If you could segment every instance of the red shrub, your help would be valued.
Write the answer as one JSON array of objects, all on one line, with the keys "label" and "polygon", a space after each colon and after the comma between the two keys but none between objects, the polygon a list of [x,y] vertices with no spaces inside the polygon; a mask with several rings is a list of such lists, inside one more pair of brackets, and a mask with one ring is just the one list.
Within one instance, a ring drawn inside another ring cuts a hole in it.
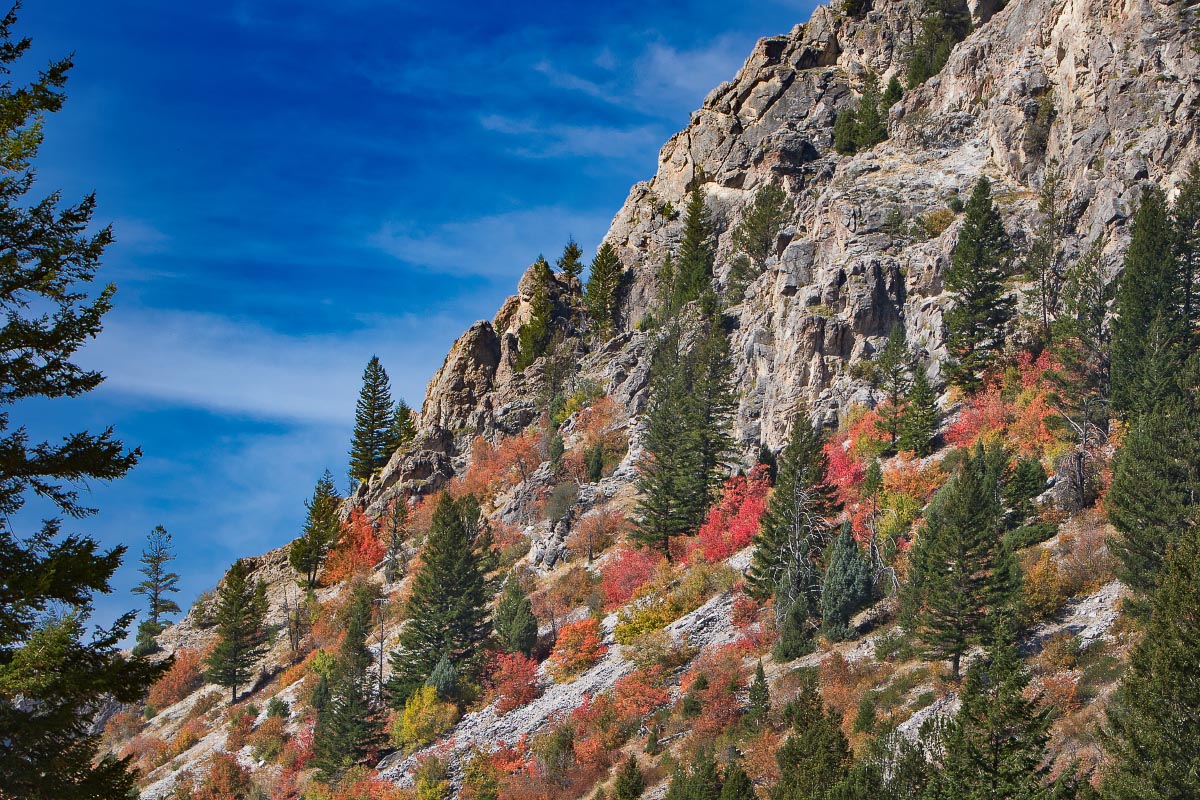
[{"label": "red shrub", "polygon": [[349,521],[344,525],[341,539],[328,556],[323,576],[323,580],[328,584],[343,582],[357,575],[369,572],[384,558],[384,547],[373,522],[358,509],[352,512]]},{"label": "red shrub", "polygon": [[606,608],[611,609],[621,605],[629,600],[641,588],[652,580],[660,564],[665,560],[660,552],[646,548],[633,549],[625,548],[613,554],[602,570],[601,589],[604,597]]},{"label": "red shrub", "polygon": [[156,710],[160,711],[178,702],[188,696],[203,684],[202,657],[197,651],[187,648],[176,650],[174,663],[150,689],[147,696],[147,703]]},{"label": "red shrub", "polygon": [[583,620],[565,625],[561,629],[553,652],[548,661],[549,669],[557,679],[565,680],[591,667],[604,655],[607,649],[602,642],[598,622],[590,617]]},{"label": "red shrub", "polygon": [[519,653],[513,654],[500,653],[495,656],[492,663],[490,681],[497,694],[496,709],[498,714],[503,715],[534,700],[540,694],[537,674],[538,664],[536,660]]},{"label": "red shrub", "polygon": [[696,547],[708,563],[723,561],[750,544],[758,531],[760,519],[766,507],[766,498],[770,485],[765,465],[757,465],[748,477],[739,475],[731,478],[724,484],[721,501],[711,508],[707,520],[698,531]]}]

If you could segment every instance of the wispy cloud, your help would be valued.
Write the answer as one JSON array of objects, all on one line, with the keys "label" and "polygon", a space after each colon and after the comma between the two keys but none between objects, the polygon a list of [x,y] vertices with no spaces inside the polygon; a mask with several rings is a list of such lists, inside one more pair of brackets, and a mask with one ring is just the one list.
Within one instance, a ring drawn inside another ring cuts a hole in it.
[{"label": "wispy cloud", "polygon": [[516,154],[531,158],[572,157],[628,158],[651,152],[665,136],[657,126],[614,127],[590,125],[543,124],[533,118],[514,118],[499,114],[481,116],[480,123],[484,129],[520,138],[520,144],[512,149]]},{"label": "wispy cloud", "polygon": [[438,271],[491,276],[519,276],[540,252],[549,257],[557,253],[570,235],[587,248],[595,247],[606,231],[611,219],[608,214],[586,212],[552,206],[507,212],[429,226],[401,221],[387,221],[369,237],[369,244],[405,262]]}]

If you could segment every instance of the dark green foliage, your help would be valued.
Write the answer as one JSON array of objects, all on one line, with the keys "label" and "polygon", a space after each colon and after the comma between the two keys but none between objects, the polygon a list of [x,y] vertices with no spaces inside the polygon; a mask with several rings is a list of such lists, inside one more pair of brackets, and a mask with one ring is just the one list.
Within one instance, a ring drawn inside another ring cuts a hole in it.
[{"label": "dark green foliage", "polygon": [[836,513],[838,506],[832,489],[826,481],[827,460],[823,451],[823,438],[814,428],[806,411],[802,409],[794,421],[790,440],[779,458],[778,479],[760,524],[753,560],[747,572],[747,587],[754,596],[761,598],[775,596],[778,610],[786,614],[797,599],[803,600],[805,607],[814,611],[819,576],[814,561],[827,543],[829,536],[829,519]]},{"label": "dark green foliage", "polygon": [[1035,457],[1020,458],[1011,474],[1004,483],[1003,494],[1006,505],[1011,511],[1015,524],[1021,524],[1035,512],[1032,500],[1045,491],[1048,477],[1039,459]]},{"label": "dark green foliage", "polygon": [[290,706],[286,701],[277,696],[270,699],[267,705],[267,718],[281,718],[287,720],[290,716]]},{"label": "dark green foliage", "polygon": [[569,279],[578,279],[582,273],[584,266],[582,259],[583,250],[573,238],[569,238],[560,257],[556,260],[556,264],[560,271],[564,272]]},{"label": "dark green foliage", "polygon": [[823,709],[820,695],[810,686],[806,686],[790,705],[787,714],[793,725],[793,731],[775,754],[780,772],[780,780],[770,793],[771,800],[807,800],[826,798],[828,790],[836,784],[846,775],[852,764],[851,752],[836,715]]},{"label": "dark green foliage", "polygon": [[971,19],[966,0],[928,0],[920,22],[921,27],[910,55],[907,73],[908,87],[915,88],[939,72],[947,62],[953,47],[964,39],[971,32]]},{"label": "dark green foliage", "polygon": [[404,400],[400,399],[397,403],[394,410],[389,435],[389,454],[408,447],[412,442],[416,434],[415,422],[412,410]]},{"label": "dark green foliage", "polygon": [[545,512],[548,520],[552,523],[556,523],[567,515],[578,498],[579,486],[573,482],[568,481],[555,486],[545,504]]},{"label": "dark green foliage", "polygon": [[722,790],[722,781],[718,766],[711,752],[707,751],[698,755],[690,769],[684,771],[681,767],[675,770],[664,800],[719,800]]},{"label": "dark green foliage", "polygon": [[355,424],[350,452],[349,474],[352,481],[364,481],[384,466],[392,453],[394,416],[389,378],[378,357],[372,356],[364,370],[362,388],[356,405]]},{"label": "dark green foliage", "polygon": [[872,574],[870,562],[859,546],[851,532],[850,523],[846,522],[831,544],[825,559],[827,565],[821,591],[820,606],[823,629],[829,638],[836,641],[846,638],[851,632],[848,626],[850,617],[870,602],[872,590]]},{"label": "dark green foliage", "polygon": [[740,761],[734,760],[727,767],[723,776],[723,783],[718,800],[758,800],[752,781],[741,765]]},{"label": "dark green foliage", "polygon": [[951,660],[954,677],[958,678],[960,657],[973,644],[980,642],[989,629],[989,612],[1005,606],[1015,593],[1006,570],[1010,561],[1002,550],[998,474],[981,445],[965,458],[957,474],[938,493],[926,513],[927,525],[911,552],[909,581],[902,587],[902,620],[927,656]]},{"label": "dark green foliage", "polygon": [[1111,407],[1117,412],[1130,418],[1149,410],[1157,403],[1176,392],[1174,378],[1178,373],[1183,354],[1181,349],[1187,338],[1178,306],[1183,290],[1179,283],[1180,274],[1173,252],[1173,232],[1165,196],[1154,186],[1144,191],[1131,225],[1131,236],[1116,297],[1116,316],[1111,325]]},{"label": "dark green foliage", "polygon": [[551,269],[545,258],[539,255],[532,267],[532,282],[530,288],[531,315],[528,321],[519,328],[518,335],[518,353],[515,367],[519,371],[524,370],[545,353],[551,337],[551,325],[553,310],[550,287],[554,279]]},{"label": "dark green foliage", "polygon": [[562,458],[565,452],[565,443],[561,434],[555,433],[551,440],[548,450],[549,459],[552,470],[558,472],[562,465]]},{"label": "dark green foliage", "polygon": [[842,8],[846,15],[855,18],[862,18],[867,12],[871,10],[873,4],[871,0],[844,0]]},{"label": "dark green foliage", "polygon": [[265,616],[268,609],[264,584],[260,581],[250,582],[251,568],[247,562],[238,559],[227,572],[218,591],[214,616],[217,624],[218,642],[206,660],[206,679],[231,690],[231,702],[236,701],[238,688],[246,685],[254,677],[256,663],[266,650],[268,643],[268,633],[265,623]]},{"label": "dark green foliage", "polygon": [[1008,326],[1013,314],[1013,298],[1006,296],[1003,283],[1011,246],[992,198],[989,181],[982,176],[975,186],[965,209],[965,219],[953,252],[951,265],[945,276],[945,287],[954,297],[954,306],[944,315],[948,330],[947,347],[952,359],[946,365],[946,373],[955,384],[972,392],[981,384],[984,373],[994,365],[1004,345]]},{"label": "dark green foliage", "polygon": [[928,456],[932,451],[933,438],[937,435],[939,412],[937,401],[937,396],[929,382],[927,374],[923,366],[915,364],[913,368],[914,378],[900,422],[900,435],[898,443],[900,449],[913,452],[919,457]]},{"label": "dark green foliage", "polygon": [[851,155],[855,153],[857,148],[856,135],[857,127],[856,111],[852,108],[845,108],[836,114],[833,129],[833,145],[836,152],[843,155]]},{"label": "dark green foliage", "polygon": [[759,450],[756,460],[757,465],[765,466],[767,471],[767,478],[773,487],[778,479],[778,460],[774,452],[764,444],[761,444]]},{"label": "dark green foliage", "polygon": [[623,271],[623,267],[614,247],[607,241],[602,243],[592,262],[585,294],[585,308],[597,339],[602,342],[607,341],[616,330],[618,306],[618,292]]},{"label": "dark green foliage", "polygon": [[658,736],[658,729],[656,725],[651,725],[649,730],[644,748],[644,752],[649,755],[657,755],[661,749]]},{"label": "dark green foliage", "polygon": [[732,234],[734,246],[745,257],[734,261],[726,298],[732,303],[741,302],[746,286],[760,275],[782,229],[792,212],[792,205],[782,187],[775,184],[766,184],[757,190],[741,221]]},{"label": "dark green foliage", "polygon": [[409,535],[408,526],[409,507],[402,494],[392,501],[384,527],[383,538],[385,546],[384,563],[384,576],[386,581],[390,583],[397,581],[403,574],[406,568],[405,545]]},{"label": "dark green foliage", "polygon": [[519,652],[527,656],[531,655],[537,642],[538,632],[537,620],[533,613],[530,599],[525,595],[515,574],[509,575],[494,614],[494,626],[497,637],[501,646],[510,653]]},{"label": "dark green foliage", "polygon": [[[683,235],[677,260],[669,263],[668,284],[659,284],[666,302],[662,310],[664,319],[672,318],[687,303],[697,300],[711,288],[715,255],[715,242],[716,230],[705,204],[705,192],[698,186],[689,195],[685,213]],[[664,265],[664,272],[668,270],[668,265]]]},{"label": "dark green foliage", "polygon": [[944,752],[941,765],[925,795],[930,800],[983,800],[991,798],[1026,798],[1030,800],[1050,800],[1053,796],[1045,762],[1049,726],[1048,709],[1038,709],[1038,698],[1027,698],[1024,693],[1030,679],[1019,657],[1011,631],[1001,622],[986,657],[974,662],[968,670],[960,692],[961,708],[944,735]]},{"label": "dark green foliage", "polygon": [[1115,286],[1107,282],[1102,257],[1102,241],[1098,240],[1067,268],[1061,294],[1062,310],[1052,327],[1055,354],[1063,369],[1054,376],[1058,404],[1070,420],[1078,441],[1076,476],[1077,505],[1082,508],[1095,496],[1091,478],[1085,471],[1086,449],[1098,441],[1107,429],[1110,415],[1108,404],[1110,361],[1109,305]]},{"label": "dark green foliage", "polygon": [[1056,321],[1062,309],[1062,292],[1066,274],[1066,267],[1062,245],[1067,221],[1064,214],[1061,172],[1052,164],[1046,170],[1039,203],[1040,221],[1034,233],[1033,241],[1024,261],[1024,275],[1033,282],[1026,292],[1028,303],[1033,310],[1037,335],[1036,345],[1043,347],[1052,344]]},{"label": "dark green foliage", "polygon": [[453,664],[447,656],[443,654],[426,681],[426,685],[435,689],[441,699],[451,701],[457,699],[459,692],[459,678],[458,673]]},{"label": "dark green foliage", "polygon": [[1196,324],[1200,319],[1200,162],[1193,162],[1181,186],[1173,208],[1172,220],[1175,237],[1175,249],[1178,272],[1177,282],[1179,289],[1178,305],[1184,326],[1193,343],[1200,332]]},{"label": "dark green foliage", "polygon": [[302,535],[290,545],[288,553],[290,566],[301,576],[300,585],[309,590],[315,587],[320,570],[330,549],[340,536],[341,526],[338,516],[338,509],[341,499],[337,494],[331,474],[327,469],[315,486],[312,498],[306,502],[307,515]]},{"label": "dark green foliage", "polygon": [[313,765],[317,767],[325,780],[331,780],[364,758],[369,747],[378,736],[379,728],[369,705],[371,682],[368,672],[372,659],[366,647],[366,638],[370,625],[373,590],[364,584],[356,588],[350,606],[346,629],[328,687],[330,692],[318,713],[313,733]]},{"label": "dark green foliage", "polygon": [[887,434],[893,450],[900,437],[906,396],[912,384],[913,360],[908,347],[903,325],[898,323],[892,329],[886,344],[874,360],[875,372],[875,387],[884,394],[884,404],[878,408],[881,430]]},{"label": "dark green foliage", "polygon": [[[814,647],[813,636],[817,628],[809,619],[814,615],[815,591],[801,595],[785,607],[782,619],[779,623],[779,635],[772,650],[772,657],[779,663],[795,660],[813,651]],[[815,565],[813,571],[815,577]]]},{"label": "dark green foliage", "polygon": [[625,762],[614,783],[613,792],[613,800],[638,800],[645,791],[645,781],[636,758],[631,754]]},{"label": "dark green foliage", "polygon": [[688,349],[679,323],[672,323],[657,349],[651,371],[651,396],[644,442],[645,453],[636,483],[640,496],[638,509],[642,517],[635,535],[640,543],[667,551],[668,537],[694,532],[701,524],[714,492],[723,477],[722,467],[731,447],[729,429],[735,405],[730,382],[731,366],[729,344],[720,317],[701,318],[697,341]]},{"label": "dark green foliage", "polygon": [[[150,665],[143,657],[126,658],[119,649],[135,614],[122,614],[107,628],[88,630],[87,619],[94,595],[110,593],[110,579],[126,554],[123,546],[104,551],[92,537],[77,533],[62,534],[61,515],[80,521],[95,512],[79,501],[79,489],[123,477],[136,463],[141,452],[126,450],[109,427],[97,435],[81,430],[50,441],[33,441],[21,415],[58,398],[83,396],[104,381],[101,373],[84,369],[71,361],[80,348],[99,334],[116,290],[111,284],[87,293],[112,236],[109,227],[92,228],[94,195],[64,207],[59,192],[46,189],[29,198],[35,179],[32,165],[42,141],[44,122],[62,107],[71,58],[48,62],[39,74],[22,61],[32,43],[12,37],[16,9],[0,18],[0,143],[0,259],[4,281],[0,282],[0,405],[7,408],[0,416],[0,788],[6,798],[122,798],[134,790],[135,776],[128,761],[99,753],[99,734],[93,730],[94,712],[109,699],[135,704],[167,665]],[[41,503],[32,514],[18,515],[31,491]],[[39,516],[46,518],[36,529],[21,530]],[[59,407],[54,419],[68,419],[69,412]]]},{"label": "dark green foliage", "polygon": [[753,727],[758,727],[768,722],[770,711],[770,694],[761,660],[757,664],[755,675],[748,692],[748,706],[745,720]]},{"label": "dark green foliage", "polygon": [[602,443],[598,442],[585,450],[585,463],[588,473],[588,481],[592,483],[597,482],[603,478],[604,468],[604,451]]},{"label": "dark green foliage", "polygon": [[1113,800],[1161,800],[1200,796],[1200,775],[1195,754],[1200,753],[1200,685],[1196,680],[1196,665],[1200,660],[1200,541],[1194,529],[1181,538],[1168,555],[1144,636],[1133,652],[1128,670],[1108,710],[1108,730],[1104,741],[1113,765],[1103,785],[1103,797]]},{"label": "dark green foliage", "polygon": [[142,553],[142,566],[138,570],[147,577],[130,591],[146,596],[148,616],[139,626],[136,645],[134,649],[134,655],[146,655],[159,651],[155,637],[165,629],[164,615],[180,613],[181,609],[176,602],[165,596],[169,593],[178,593],[179,574],[166,570],[166,565],[175,558],[170,534],[160,524],[147,536],[148,546]]},{"label": "dark green foliage", "polygon": [[878,77],[874,72],[868,72],[864,80],[863,91],[856,114],[855,146],[859,150],[867,150],[888,138],[887,120],[885,113],[880,110],[881,95]]},{"label": "dark green foliage", "polygon": [[1130,429],[1116,458],[1112,483],[1105,502],[1109,518],[1119,534],[1108,543],[1119,560],[1118,576],[1143,600],[1151,597],[1159,581],[1164,557],[1174,543],[1194,534],[1200,509],[1197,499],[1200,489],[1200,430],[1195,411],[1178,401],[1169,401],[1139,417]]},{"label": "dark green foliage", "polygon": [[409,621],[401,630],[399,648],[391,654],[392,677],[387,681],[392,704],[401,708],[411,693],[423,685],[444,655],[465,681],[473,681],[480,670],[484,643],[491,628],[488,612],[490,593],[484,574],[485,553],[480,553],[481,522],[478,505],[470,495],[456,500],[443,493],[438,501],[421,556],[421,567],[411,577],[411,591],[406,610]]},{"label": "dark green foliage", "polygon": [[889,81],[881,99],[881,109],[884,114],[893,106],[903,98],[903,90],[898,77],[893,76]]}]

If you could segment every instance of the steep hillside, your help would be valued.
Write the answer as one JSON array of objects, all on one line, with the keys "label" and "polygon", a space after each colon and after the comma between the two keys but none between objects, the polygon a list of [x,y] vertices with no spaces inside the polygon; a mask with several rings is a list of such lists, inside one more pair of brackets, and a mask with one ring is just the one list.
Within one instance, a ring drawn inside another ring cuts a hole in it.
[{"label": "steep hillside", "polygon": [[[469,766],[492,752],[505,797],[544,796],[522,781],[544,780],[551,734],[571,727],[575,759],[554,776],[562,796],[580,796],[609,780],[625,753],[642,753],[648,783],[661,793],[672,764],[716,744],[741,750],[761,794],[779,777],[771,755],[787,730],[779,720],[739,733],[753,669],[763,663],[776,714],[814,670],[851,743],[865,753],[876,720],[919,739],[921,721],[955,712],[958,687],[941,666],[918,657],[897,626],[896,575],[908,567],[898,552],[879,600],[853,620],[850,641],[824,640],[798,660],[771,657],[784,613],[747,596],[742,579],[754,549],[728,531],[761,513],[767,489],[751,471],[762,449],[779,454],[803,408],[830,437],[831,476],[856,530],[867,513],[863,471],[880,451],[868,422],[881,400],[869,367],[898,323],[939,391],[943,447],[922,460],[903,453],[882,459],[882,485],[912,507],[890,508],[900,552],[912,543],[925,504],[962,459],[954,447],[997,438],[1054,474],[1071,466],[1072,434],[1053,428],[1049,368],[1033,354],[1022,361],[1030,326],[1015,325],[1010,370],[983,400],[950,390],[945,381],[949,295],[942,282],[965,219],[961,207],[980,177],[989,178],[1004,226],[1019,252],[1027,249],[1044,215],[1038,205],[1048,172],[1059,175],[1066,225],[1059,242],[1068,263],[1099,242],[1105,275],[1116,277],[1128,244],[1130,218],[1148,185],[1173,195],[1200,154],[1200,40],[1192,8],[1149,0],[1013,0],[1001,9],[975,4],[975,30],[953,49],[945,68],[886,110],[889,138],[855,155],[839,155],[833,147],[835,119],[856,104],[871,73],[883,84],[904,73],[920,23],[921,3],[879,0],[858,19],[827,6],[787,34],[761,40],[734,79],[712,90],[686,127],[663,146],[656,176],[634,186],[606,236],[624,265],[615,337],[603,342],[590,334],[577,280],[558,273],[549,289],[557,350],[518,370],[520,331],[534,313],[535,276],[532,267],[492,320],[477,322],[458,339],[428,387],[414,441],[342,504],[349,544],[307,600],[282,549],[253,561],[265,583],[276,637],[240,707],[254,702],[253,721],[227,716],[195,670],[144,725],[128,712],[109,733],[149,770],[144,798],[170,797],[181,776],[204,770],[213,752],[231,750],[276,797],[293,797],[311,776],[304,757],[321,662],[337,650],[354,581],[372,583],[389,616],[366,638],[374,661],[395,647],[437,494],[476,492],[492,525],[501,565],[531,596],[541,633],[535,697],[502,714],[496,689],[465,701],[462,718],[414,741],[373,745],[365,760],[386,783],[416,788],[422,800],[453,791],[484,797]],[[680,247],[689,192],[701,190],[716,227],[715,285],[728,296],[740,255],[735,233],[759,189],[781,185],[791,203],[759,270],[725,311],[733,363],[735,467],[751,473],[750,483],[726,485],[724,506],[674,563],[642,563],[627,539],[634,519],[650,389],[661,266]],[[1056,768],[1097,763],[1096,725],[1131,638],[1104,541],[1110,527],[1097,508],[1077,508],[1052,490],[1040,498],[1035,520],[1047,533],[1019,554],[1026,577],[1039,611],[1021,647],[1055,712],[1050,758]],[[602,645],[591,662],[555,675],[555,639],[566,625],[596,620]],[[215,641],[208,598],[159,638],[166,651],[201,653]],[[380,568],[388,517],[398,502],[412,507],[398,573],[390,582]],[[290,705],[288,720],[266,742],[267,700],[276,695]],[[565,453],[552,465],[546,427],[554,416]],[[1116,441],[1089,451],[1107,469]],[[603,450],[602,470],[586,467],[589,447]],[[1024,279],[1013,269],[1006,290],[1020,296]],[[611,588],[635,572],[629,593]]]}]

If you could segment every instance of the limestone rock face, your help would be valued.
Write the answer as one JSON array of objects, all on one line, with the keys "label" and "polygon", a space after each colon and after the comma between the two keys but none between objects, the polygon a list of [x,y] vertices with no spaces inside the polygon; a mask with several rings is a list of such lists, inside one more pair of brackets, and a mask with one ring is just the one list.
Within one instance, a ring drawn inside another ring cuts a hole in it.
[{"label": "limestone rock face", "polygon": [[[1063,245],[1074,255],[1101,238],[1108,267],[1116,272],[1127,238],[1125,225],[1146,182],[1172,189],[1200,151],[1195,134],[1200,105],[1200,52],[1194,10],[1153,0],[1012,0],[1001,11],[988,1],[974,4],[976,30],[956,48],[944,70],[889,109],[891,139],[850,158],[831,150],[835,115],[854,105],[868,70],[884,81],[901,74],[919,22],[916,0],[881,0],[860,20],[824,6],[788,34],[761,40],[736,76],[711,92],[685,128],[664,144],[655,176],[633,187],[606,235],[627,269],[617,337],[598,347],[579,336],[584,321],[565,279],[555,278],[555,322],[583,376],[601,385],[635,418],[644,408],[653,334],[637,330],[659,293],[657,269],[680,241],[687,192],[700,186],[719,232],[715,279],[724,287],[736,254],[731,235],[758,187],[781,184],[792,202],[792,216],[742,303],[729,310],[739,403],[735,432],[747,455],[761,444],[781,448],[798,405],[806,404],[816,419],[830,425],[851,405],[872,403],[869,387],[852,373],[851,365],[879,349],[894,324],[901,323],[928,367],[945,354],[943,314],[949,303],[941,281],[962,221],[948,203],[965,198],[978,178],[987,175],[1017,247],[1025,244],[1038,218],[1038,193],[1050,164],[1061,173],[1071,225]],[[458,341],[430,385],[420,422],[422,431],[445,444],[446,464],[460,464],[472,437],[512,434],[535,420],[543,382],[543,360],[521,373],[514,371],[517,332],[529,313],[529,273],[491,323],[477,323]],[[407,457],[395,459],[365,498],[406,480]]]}]

